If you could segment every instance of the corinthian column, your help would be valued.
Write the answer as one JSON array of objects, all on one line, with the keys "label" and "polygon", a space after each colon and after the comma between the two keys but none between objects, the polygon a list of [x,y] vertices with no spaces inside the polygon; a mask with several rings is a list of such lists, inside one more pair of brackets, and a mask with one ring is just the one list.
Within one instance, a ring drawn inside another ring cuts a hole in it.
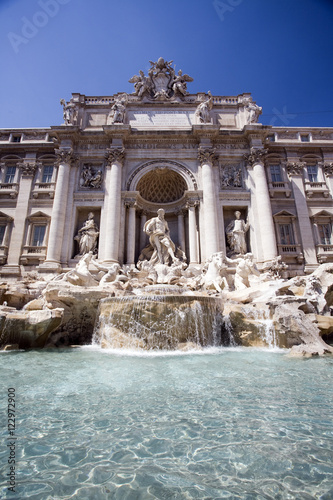
[{"label": "corinthian column", "polygon": [[72,149],[60,149],[55,151],[56,157],[56,163],[58,166],[58,172],[53,204],[51,220],[47,253],[46,261],[40,268],[53,266],[58,267],[60,263],[62,246],[65,224],[66,211],[68,199],[68,191],[70,174],[71,162],[77,158]]},{"label": "corinthian column", "polygon": [[119,251],[121,203],[121,193],[122,167],[125,155],[125,151],[124,148],[116,147],[107,150],[106,157],[108,164],[109,173],[107,175],[108,180],[108,185],[106,185],[107,207],[106,235],[105,248],[104,262],[118,262],[119,256]]},{"label": "corinthian column", "polygon": [[134,265],[135,257],[135,242],[136,210],[136,206],[135,201],[130,201],[125,204],[128,208],[128,222],[127,245],[127,264]]},{"label": "corinthian column", "polygon": [[257,210],[259,217],[257,228],[256,228],[260,233],[262,256],[263,261],[268,261],[277,256],[277,248],[274,224],[268,187],[266,177],[263,158],[267,151],[263,149],[256,149],[252,147],[250,153],[244,156],[253,173],[253,179],[255,184],[255,188],[251,193],[251,204],[257,203]]},{"label": "corinthian column", "polygon": [[185,252],[185,234],[184,215],[183,211],[182,209],[177,212],[176,213],[178,221],[178,243],[182,250]]},{"label": "corinthian column", "polygon": [[199,263],[198,240],[197,228],[196,219],[196,207],[199,202],[195,201],[189,200],[186,206],[188,210],[189,228],[189,264],[195,264]]},{"label": "corinthian column", "polygon": [[141,215],[140,226],[140,246],[139,251],[141,252],[143,249],[147,244],[147,236],[145,232],[144,231],[144,226],[147,220],[147,213],[146,211],[142,211]]},{"label": "corinthian column", "polygon": [[288,161],[286,167],[292,186],[294,196],[300,231],[300,235],[305,262],[305,271],[312,272],[318,265],[312,229],[312,225],[309,217],[309,213],[306,198],[303,181],[303,170],[307,163],[296,161]]},{"label": "corinthian column", "polygon": [[203,195],[204,221],[204,226],[206,258],[210,257],[215,252],[219,251],[219,238],[217,218],[217,206],[216,191],[214,179],[213,163],[216,158],[214,148],[206,148],[200,147],[198,150],[198,158],[201,166]]}]

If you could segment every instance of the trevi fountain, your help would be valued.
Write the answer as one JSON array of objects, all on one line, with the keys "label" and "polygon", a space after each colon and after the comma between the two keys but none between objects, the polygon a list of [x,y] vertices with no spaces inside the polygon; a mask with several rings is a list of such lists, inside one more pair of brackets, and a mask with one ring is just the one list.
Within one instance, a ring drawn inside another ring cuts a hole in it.
[{"label": "trevi fountain", "polygon": [[[333,266],[329,231],[333,167],[329,146],[319,169],[325,182],[317,180],[313,156],[296,157],[294,142],[306,149],[331,138],[330,131],[307,131],[281,130],[256,123],[262,111],[249,94],[231,97],[187,93],[187,83],[193,79],[162,58],[152,63],[147,77],[142,71],[130,79],[135,93],[100,98],[74,94],[70,101],[61,100],[65,123],[61,126],[12,134],[2,133],[4,182],[1,186],[0,304],[1,394],[8,397],[8,425],[3,425],[3,444],[0,449],[3,478],[1,498],[44,500],[93,499],[146,500],[189,499],[313,499],[328,500],[333,498],[332,440]],[[287,158],[278,157],[279,150],[287,152]],[[58,166],[56,183],[53,163]],[[21,152],[29,144],[25,158]]]}]

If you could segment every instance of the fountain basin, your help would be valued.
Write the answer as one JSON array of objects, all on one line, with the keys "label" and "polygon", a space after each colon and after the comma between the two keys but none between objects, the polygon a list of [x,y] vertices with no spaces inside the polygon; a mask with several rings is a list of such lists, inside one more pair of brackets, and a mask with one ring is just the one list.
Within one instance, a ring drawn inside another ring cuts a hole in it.
[{"label": "fountain basin", "polygon": [[99,321],[94,334],[94,341],[105,348],[130,348],[153,349],[177,349],[181,343],[183,347],[188,343],[199,346],[216,346],[221,345],[221,334],[223,305],[221,299],[215,297],[172,295],[144,295],[140,296],[111,297],[101,300],[99,311]]}]

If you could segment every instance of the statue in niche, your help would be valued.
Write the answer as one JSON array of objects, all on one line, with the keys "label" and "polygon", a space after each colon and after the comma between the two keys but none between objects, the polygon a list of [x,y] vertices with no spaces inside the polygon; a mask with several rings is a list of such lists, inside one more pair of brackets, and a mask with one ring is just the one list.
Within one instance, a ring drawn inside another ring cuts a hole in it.
[{"label": "statue in niche", "polygon": [[89,188],[100,189],[102,184],[103,179],[103,175],[102,170],[99,170],[93,169],[91,165],[85,165],[82,171],[82,172],[80,180],[80,186],[83,187]]},{"label": "statue in niche", "polygon": [[77,110],[76,106],[73,102],[72,99],[67,103],[64,99],[60,99],[60,103],[63,107],[63,115],[64,123],[67,125],[75,125],[77,121]]},{"label": "statue in niche", "polygon": [[208,91],[208,96],[209,96],[207,100],[199,104],[195,112],[195,115],[200,123],[206,124],[211,122],[211,116],[210,111],[212,110],[213,104],[213,100],[212,95],[210,91]]},{"label": "statue in niche", "polygon": [[182,74],[182,70],[179,70],[177,76],[174,76],[172,84],[172,89],[175,95],[180,94],[181,96],[185,96],[188,94],[187,87],[187,82],[192,82],[193,78],[186,74]]},{"label": "statue in niche", "polygon": [[120,98],[117,98],[112,106],[109,114],[109,118],[111,118],[111,124],[120,123],[124,123],[126,107],[128,101],[127,100],[127,95]]},{"label": "statue in niche", "polygon": [[238,210],[235,213],[235,219],[228,225],[226,229],[227,239],[228,243],[233,254],[244,255],[247,251],[245,236],[250,226],[249,227],[248,217],[245,223],[241,218],[241,214]]},{"label": "statue in niche", "polygon": [[150,264],[154,264],[158,263],[167,265],[171,257],[172,262],[177,260],[174,253],[175,251],[175,246],[170,237],[168,224],[164,218],[165,211],[162,208],[157,211],[158,216],[147,221],[144,226],[144,230],[149,237],[149,241],[154,250],[150,260]]},{"label": "statue in niche", "polygon": [[257,105],[252,101],[252,97],[246,97],[242,99],[245,106],[245,108],[248,114],[247,117],[247,124],[257,123],[259,117],[262,112],[262,108]]},{"label": "statue in niche", "polygon": [[78,233],[74,239],[79,242],[79,247],[80,251],[78,255],[81,256],[87,253],[92,252],[92,253],[96,252],[97,244],[97,240],[99,233],[98,228],[94,220],[94,213],[90,212],[87,219],[83,225],[81,229],[79,229]]}]

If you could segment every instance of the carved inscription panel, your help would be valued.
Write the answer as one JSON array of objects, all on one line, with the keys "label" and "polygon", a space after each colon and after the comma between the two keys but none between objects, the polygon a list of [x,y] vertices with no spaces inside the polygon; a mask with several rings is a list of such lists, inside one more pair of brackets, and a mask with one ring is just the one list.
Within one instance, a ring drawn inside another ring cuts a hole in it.
[{"label": "carved inscription panel", "polygon": [[175,127],[190,127],[192,123],[195,123],[194,112],[182,111],[177,110],[150,111],[144,110],[146,111],[132,111],[128,113],[129,123],[131,127]]}]

